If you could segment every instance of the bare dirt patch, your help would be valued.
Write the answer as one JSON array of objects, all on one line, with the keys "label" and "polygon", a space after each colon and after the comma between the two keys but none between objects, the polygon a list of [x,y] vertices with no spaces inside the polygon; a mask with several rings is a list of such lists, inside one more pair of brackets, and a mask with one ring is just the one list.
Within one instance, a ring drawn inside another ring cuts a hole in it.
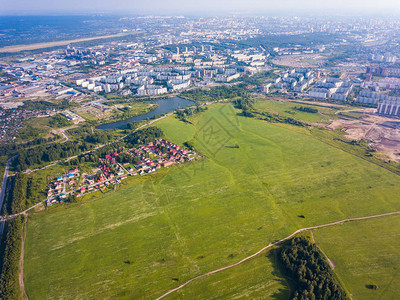
[{"label": "bare dirt patch", "polygon": [[400,162],[400,119],[376,115],[377,114],[366,113],[359,119],[341,119],[332,121],[328,128],[334,129],[339,129],[346,133],[346,137],[353,140],[359,140],[364,139],[370,142],[370,146],[374,149],[383,153],[391,160]]}]

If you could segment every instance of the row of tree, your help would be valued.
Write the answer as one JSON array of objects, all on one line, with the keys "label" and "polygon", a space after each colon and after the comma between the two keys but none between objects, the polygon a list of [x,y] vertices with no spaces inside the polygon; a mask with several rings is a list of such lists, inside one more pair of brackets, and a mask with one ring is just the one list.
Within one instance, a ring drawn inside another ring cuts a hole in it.
[{"label": "row of tree", "polygon": [[293,293],[293,300],[327,299],[328,300],[347,300],[348,298],[345,292],[338,283],[333,273],[324,256],[319,250],[316,245],[312,243],[305,237],[296,237],[291,240],[288,245],[282,247],[280,251],[279,257],[285,272],[288,277],[293,280],[295,287]]},{"label": "row of tree", "polygon": [[22,236],[22,231],[24,220],[24,216],[19,216],[6,222],[5,233],[3,234],[0,249],[0,259],[1,263],[0,278],[0,299],[20,299],[21,294],[19,284],[19,263],[21,250]]},{"label": "row of tree", "polygon": [[295,106],[294,109],[302,112],[313,113],[318,113],[318,109],[308,107],[304,107],[300,106],[300,107]]}]

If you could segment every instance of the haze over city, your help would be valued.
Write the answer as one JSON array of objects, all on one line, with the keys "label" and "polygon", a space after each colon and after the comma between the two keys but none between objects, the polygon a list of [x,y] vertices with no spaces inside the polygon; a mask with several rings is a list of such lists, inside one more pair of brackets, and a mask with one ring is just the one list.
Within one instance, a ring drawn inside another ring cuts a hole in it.
[{"label": "haze over city", "polygon": [[81,299],[161,300],[166,299],[210,300],[253,299],[280,300],[399,300],[400,285],[400,0],[2,0],[0,7],[0,202],[0,299],[20,300]]},{"label": "haze over city", "polygon": [[217,1],[209,0],[198,1],[188,0],[155,0],[143,2],[138,0],[129,1],[123,0],[115,0],[111,1],[103,0],[87,0],[81,1],[77,0],[65,1],[40,0],[36,1],[20,0],[15,1],[11,0],[3,0],[0,10],[0,14],[5,15],[45,14],[86,13],[98,13],[102,12],[107,13],[152,14],[188,14],[195,15],[204,14],[208,15],[212,14],[239,13],[274,14],[278,13],[305,14],[310,14],[314,13],[327,14],[331,13],[340,14],[358,15],[367,14],[394,14],[399,13],[399,2],[396,0],[383,0],[379,1],[371,0],[354,0],[350,1],[342,0],[328,0],[324,1],[314,0],[284,0],[280,1],[270,0],[221,0]]}]

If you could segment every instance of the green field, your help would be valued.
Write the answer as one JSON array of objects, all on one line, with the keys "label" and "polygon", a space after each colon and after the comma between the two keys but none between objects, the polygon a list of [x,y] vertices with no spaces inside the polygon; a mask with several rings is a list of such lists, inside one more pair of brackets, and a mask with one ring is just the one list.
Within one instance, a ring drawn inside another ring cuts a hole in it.
[{"label": "green field", "polygon": [[[265,111],[271,113],[278,114],[283,117],[288,117],[296,119],[301,121],[316,122],[327,122],[330,120],[339,118],[334,114],[341,109],[330,108],[317,105],[298,103],[287,101],[280,101],[269,99],[262,99],[260,98],[256,101],[255,108],[260,111]],[[295,107],[305,107],[315,109],[319,111],[316,113],[310,113],[297,110]]]},{"label": "green field", "polygon": [[[338,266],[335,270],[338,275],[352,295],[354,299],[398,299],[400,292],[400,258],[399,254],[400,244],[400,216],[397,215],[388,217],[368,220],[345,224],[340,226],[321,229],[314,231],[314,237],[319,246],[326,254]],[[375,290],[366,287],[369,285],[379,285],[379,289]]]},{"label": "green field", "polygon": [[31,140],[40,138],[45,136],[48,135],[51,130],[51,128],[49,125],[49,118],[47,117],[42,117],[40,118],[33,118],[29,119],[23,123],[22,127],[19,130],[19,136],[17,140],[18,141],[29,141]]},{"label": "green field", "polygon": [[[194,138],[196,148],[208,157],[204,160],[166,170],[161,170],[159,174],[132,179],[131,183],[117,191],[106,194],[98,200],[79,205],[60,207],[29,217],[25,253],[25,285],[30,299],[93,299],[116,298],[121,299],[154,298],[195,276],[237,261],[253,253],[273,241],[283,238],[297,229],[353,217],[400,210],[400,178],[382,168],[305,135],[258,120],[239,116],[232,105],[213,105],[205,113],[193,119],[194,126],[170,117],[156,124],[164,130],[167,139],[180,143]],[[217,295],[228,298],[234,295],[255,298],[287,299],[288,289],[285,282],[273,268],[273,260],[261,256],[238,267],[191,284],[169,298],[179,295],[185,298],[202,299]]]}]

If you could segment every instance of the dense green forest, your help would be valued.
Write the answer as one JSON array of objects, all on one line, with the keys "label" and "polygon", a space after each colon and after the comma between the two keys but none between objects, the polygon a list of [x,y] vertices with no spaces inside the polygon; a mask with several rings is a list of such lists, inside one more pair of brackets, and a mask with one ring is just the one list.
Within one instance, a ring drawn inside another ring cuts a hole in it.
[{"label": "dense green forest", "polygon": [[284,268],[286,275],[290,278],[294,285],[294,289],[292,295],[293,300],[331,299],[334,300],[348,300],[347,295],[337,281],[323,254],[319,250],[316,245],[312,243],[305,237],[296,237],[291,240],[288,245],[282,247],[279,256],[281,262]]},{"label": "dense green forest", "polygon": [[4,234],[2,236],[0,250],[0,260],[1,264],[0,279],[0,299],[20,299],[21,294],[20,290],[18,276],[19,278],[19,264],[21,249],[22,231],[24,220],[24,216],[19,216],[6,222]]}]

